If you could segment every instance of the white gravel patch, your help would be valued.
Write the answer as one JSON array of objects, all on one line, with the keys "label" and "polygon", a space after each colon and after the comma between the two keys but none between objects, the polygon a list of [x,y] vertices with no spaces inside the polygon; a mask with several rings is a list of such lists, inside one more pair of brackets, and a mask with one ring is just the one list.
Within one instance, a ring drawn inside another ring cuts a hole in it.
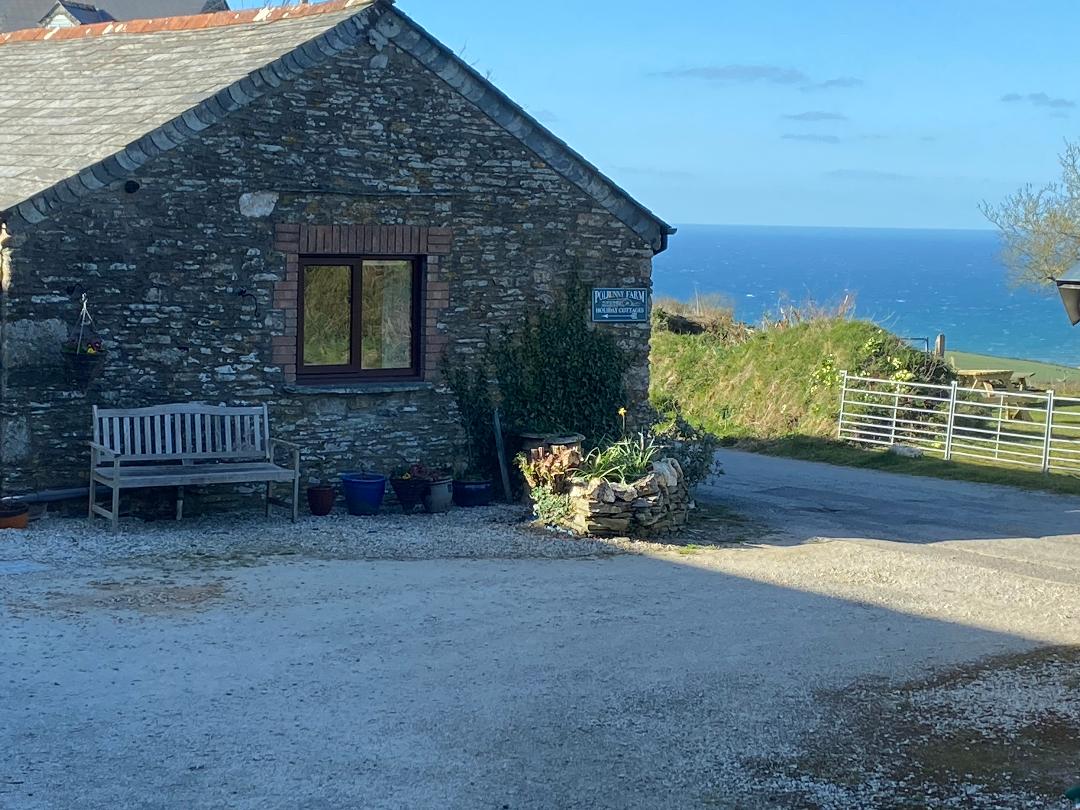
[{"label": "white gravel patch", "polygon": [[1080,726],[1080,682],[1071,666],[1052,660],[1035,660],[1013,669],[979,671],[973,678],[926,688],[911,695],[910,702],[923,718],[929,719],[936,733],[973,731],[988,739],[1009,739],[1050,716]]},{"label": "white gravel patch", "polygon": [[122,520],[119,532],[114,534],[103,520],[90,525],[84,518],[49,518],[33,522],[27,531],[0,531],[0,561],[33,561],[55,567],[82,567],[103,563],[136,561],[141,558],[202,558],[208,561],[287,554],[336,559],[386,559],[409,560],[445,558],[532,558],[553,559],[586,558],[623,553],[621,542],[581,539],[532,527],[526,521],[529,513],[522,507],[501,505],[481,508],[453,510],[444,514],[384,514],[362,518],[339,513],[325,517],[303,517],[295,524],[277,517],[219,514],[177,521],[144,522],[134,518]]}]

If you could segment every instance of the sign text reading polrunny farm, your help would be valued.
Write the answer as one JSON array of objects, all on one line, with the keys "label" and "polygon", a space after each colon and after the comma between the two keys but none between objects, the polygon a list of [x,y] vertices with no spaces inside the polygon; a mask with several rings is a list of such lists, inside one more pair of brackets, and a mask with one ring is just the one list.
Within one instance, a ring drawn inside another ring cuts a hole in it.
[{"label": "sign text reading polrunny farm", "polygon": [[626,323],[649,322],[649,290],[645,288],[592,288],[592,322]]}]

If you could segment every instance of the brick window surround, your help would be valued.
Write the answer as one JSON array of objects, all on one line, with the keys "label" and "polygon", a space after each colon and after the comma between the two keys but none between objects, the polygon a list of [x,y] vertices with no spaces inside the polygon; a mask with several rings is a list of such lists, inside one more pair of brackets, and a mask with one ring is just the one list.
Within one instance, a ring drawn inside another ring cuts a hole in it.
[{"label": "brick window surround", "polygon": [[361,256],[366,255],[419,257],[424,260],[421,296],[421,375],[424,380],[434,380],[438,372],[438,362],[449,338],[439,328],[439,316],[449,305],[449,283],[440,258],[450,254],[454,234],[450,228],[395,225],[310,225],[279,223],[275,226],[274,249],[285,255],[285,278],[274,285],[273,308],[284,312],[284,332],[272,337],[272,362],[283,369],[286,382],[296,383],[298,351],[297,335],[298,315],[297,309],[300,278],[300,256]]}]

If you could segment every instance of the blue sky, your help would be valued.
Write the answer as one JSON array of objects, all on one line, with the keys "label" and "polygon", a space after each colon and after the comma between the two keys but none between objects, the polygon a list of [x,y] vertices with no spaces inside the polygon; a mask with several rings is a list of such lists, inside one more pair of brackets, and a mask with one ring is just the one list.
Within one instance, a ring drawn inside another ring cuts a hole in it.
[{"label": "blue sky", "polygon": [[491,77],[496,84],[648,206],[673,223],[702,223],[989,228],[976,208],[982,199],[997,200],[1024,183],[1052,180],[1064,138],[1075,137],[1080,116],[1080,60],[1075,55],[1080,6],[1072,0],[912,2],[683,0],[677,4],[642,0],[549,0],[543,4],[497,0],[398,0],[398,7]]}]

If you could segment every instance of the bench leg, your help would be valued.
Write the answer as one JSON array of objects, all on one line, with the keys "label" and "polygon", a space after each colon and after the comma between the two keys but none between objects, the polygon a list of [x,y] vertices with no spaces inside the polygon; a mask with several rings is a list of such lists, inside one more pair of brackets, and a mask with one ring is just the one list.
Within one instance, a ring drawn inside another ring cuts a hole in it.
[{"label": "bench leg", "polygon": [[272,482],[267,481],[265,487],[265,517],[270,518],[271,516],[271,506],[272,486]]},{"label": "bench leg", "polygon": [[179,486],[177,489],[176,512],[176,520],[181,521],[183,516],[184,494],[184,486]]},{"label": "bench leg", "polygon": [[292,505],[292,522],[296,523],[298,519],[299,505],[299,477],[294,477],[293,482]]},{"label": "bench leg", "polygon": [[94,511],[94,507],[96,500],[96,489],[97,483],[92,473],[89,484],[89,495],[88,518],[90,523],[93,523],[95,514]]},{"label": "bench leg", "polygon": [[110,518],[111,528],[114,533],[118,531],[120,504],[120,488],[117,481],[114,480],[112,490],[112,499],[111,514]]}]

